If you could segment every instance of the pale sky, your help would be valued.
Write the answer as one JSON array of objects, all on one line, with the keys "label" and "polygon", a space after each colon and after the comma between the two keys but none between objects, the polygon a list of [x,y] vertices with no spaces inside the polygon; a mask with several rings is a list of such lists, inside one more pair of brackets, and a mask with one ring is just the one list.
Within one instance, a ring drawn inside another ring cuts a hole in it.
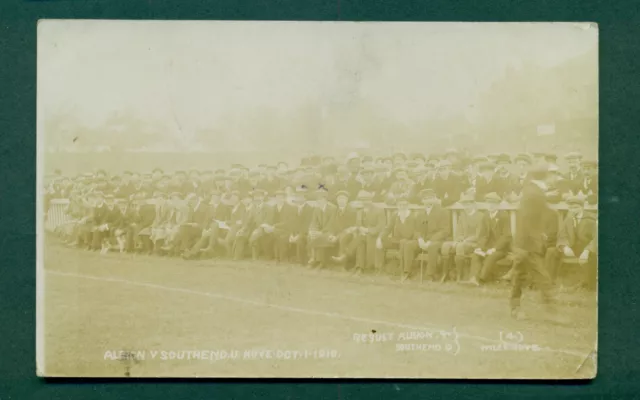
[{"label": "pale sky", "polygon": [[261,22],[52,21],[40,23],[38,30],[38,85],[39,117],[47,117],[59,111],[69,110],[86,125],[97,126],[114,110],[127,109],[143,117],[169,123],[176,117],[185,130],[211,128],[226,114],[241,115],[244,110],[267,106],[285,113],[305,102],[325,104],[328,110],[337,109],[364,99],[380,106],[390,115],[406,123],[415,120],[464,112],[511,64],[516,67],[529,63],[552,66],[584,53],[597,45],[597,29],[586,24],[343,23]]}]

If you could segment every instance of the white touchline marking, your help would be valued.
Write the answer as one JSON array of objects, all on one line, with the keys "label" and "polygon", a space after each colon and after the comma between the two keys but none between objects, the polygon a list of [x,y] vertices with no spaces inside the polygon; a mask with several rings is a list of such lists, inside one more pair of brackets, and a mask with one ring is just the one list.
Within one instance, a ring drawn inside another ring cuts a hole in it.
[{"label": "white touchline marking", "polygon": [[[134,281],[118,278],[95,276],[51,270],[46,270],[47,273],[55,275],[72,277],[84,279],[119,283],[123,284],[189,294],[219,299],[262,307],[272,308],[280,310],[327,317],[360,322],[376,325],[382,325],[399,328],[409,329],[417,331],[446,331],[446,329],[439,329],[434,326],[428,328],[424,326],[419,326],[346,315],[341,314],[300,308],[262,302],[239,297],[224,295],[216,293],[197,291],[188,289],[165,286],[151,283]],[[584,358],[589,354],[566,349],[557,349],[546,347],[541,347],[541,350],[551,352],[567,354],[577,357]],[[457,338],[463,338],[499,344],[503,341],[485,337],[456,333]]]}]

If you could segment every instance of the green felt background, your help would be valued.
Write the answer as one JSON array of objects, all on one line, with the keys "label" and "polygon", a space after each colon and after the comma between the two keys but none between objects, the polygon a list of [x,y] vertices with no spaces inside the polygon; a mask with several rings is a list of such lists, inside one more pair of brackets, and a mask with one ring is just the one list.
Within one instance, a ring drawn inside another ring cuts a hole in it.
[{"label": "green felt background", "polygon": [[[639,223],[637,202],[640,189],[638,181],[638,131],[640,126],[639,77],[640,8],[635,0],[605,1],[436,0],[424,1],[378,0],[185,0],[171,1],[149,0],[24,1],[2,0],[0,4],[0,177],[2,192],[0,228],[1,273],[0,278],[0,399],[54,399],[129,398],[296,399],[485,398],[556,397],[569,398],[640,398],[640,371],[637,288],[640,264],[638,254]],[[197,382],[176,380],[168,381],[113,381],[45,380],[35,377],[35,185],[36,163],[36,21],[40,18],[143,19],[206,19],[408,21],[596,21],[600,29],[600,175],[600,316],[598,377],[591,383],[564,382],[551,387],[552,382],[526,383],[479,382],[371,381],[215,381]]]}]

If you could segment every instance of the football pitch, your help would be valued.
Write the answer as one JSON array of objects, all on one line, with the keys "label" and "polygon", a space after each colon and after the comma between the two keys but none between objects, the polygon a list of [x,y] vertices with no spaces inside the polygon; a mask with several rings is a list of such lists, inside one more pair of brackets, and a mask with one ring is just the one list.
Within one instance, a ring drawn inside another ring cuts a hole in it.
[{"label": "football pitch", "polygon": [[338,269],[315,271],[296,265],[265,262],[217,260],[195,261],[138,255],[89,252],[49,243],[44,246],[43,333],[44,370],[47,376],[216,377],[360,377],[577,378],[594,376],[597,327],[595,293],[559,293],[560,312],[569,322],[562,325],[546,321],[538,293],[527,290],[523,298],[524,321],[513,320],[509,314],[507,285],[478,288],[457,284],[421,283],[416,280],[400,283],[396,276],[352,276]]}]

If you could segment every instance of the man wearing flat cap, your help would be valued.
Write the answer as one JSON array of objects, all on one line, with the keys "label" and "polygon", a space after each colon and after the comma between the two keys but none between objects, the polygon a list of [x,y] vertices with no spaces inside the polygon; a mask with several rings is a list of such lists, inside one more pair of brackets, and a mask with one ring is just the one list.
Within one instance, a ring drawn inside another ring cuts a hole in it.
[{"label": "man wearing flat cap", "polygon": [[418,238],[420,234],[420,228],[419,223],[423,222],[419,217],[419,212],[409,209],[409,196],[402,195],[396,199],[397,212],[392,215],[388,223],[376,243],[377,251],[378,264],[383,264],[385,260],[385,251],[393,246],[397,246],[399,254],[399,262],[402,269],[401,281],[403,282],[409,278],[412,271],[412,267],[418,248]]},{"label": "man wearing flat cap", "polygon": [[484,214],[480,225],[478,236],[477,246],[471,257],[471,277],[470,282],[476,285],[489,281],[495,277],[496,266],[498,262],[506,257],[511,243],[511,234],[510,219],[508,211],[499,210],[501,199],[497,193],[489,193],[483,198],[488,210]]},{"label": "man wearing flat cap", "polygon": [[[229,218],[225,221],[227,229],[225,234],[221,232],[221,244],[223,244],[226,250],[226,255],[228,258],[241,259],[243,254],[236,254],[236,245],[238,234],[241,230],[248,212],[248,207],[251,200],[249,193],[243,195],[240,191],[234,190],[227,194],[227,195],[223,200],[226,206],[229,207]],[[246,199],[247,197],[248,201],[241,201]]]},{"label": "man wearing flat cap", "polygon": [[431,189],[433,185],[434,175],[434,170],[430,164],[426,164],[423,168],[418,171],[416,179],[414,180],[415,184],[413,185],[411,198],[409,199],[410,203],[417,204],[421,204],[422,200],[419,194],[425,189]]},{"label": "man wearing flat cap", "polygon": [[444,281],[450,279],[460,282],[465,278],[466,261],[466,257],[471,254],[478,246],[479,239],[478,234],[483,218],[483,213],[479,212],[473,196],[465,194],[461,198],[459,202],[463,207],[463,212],[459,213],[457,224],[456,236],[450,241],[444,242],[442,249],[443,275],[441,280]]},{"label": "man wearing flat cap", "polygon": [[551,248],[547,250],[546,261],[552,279],[557,280],[558,276],[562,275],[563,271],[558,271],[558,266],[561,265],[564,258],[578,258],[581,264],[584,264],[581,284],[591,288],[595,288],[596,264],[596,257],[588,250],[594,247],[593,242],[597,235],[596,220],[596,216],[589,212],[585,212],[584,207],[586,198],[582,196],[572,196],[566,200],[568,211],[566,216],[562,222],[558,233],[557,244],[556,248]]},{"label": "man wearing flat cap", "polygon": [[201,172],[199,176],[199,180],[196,193],[198,194],[200,198],[204,200],[209,198],[212,192],[216,187],[213,170],[206,170]]},{"label": "man wearing flat cap", "polygon": [[402,152],[397,152],[393,154],[392,161],[393,167],[396,168],[400,167],[405,165],[407,158],[406,154]]},{"label": "man wearing flat cap", "polygon": [[300,265],[307,266],[310,258],[308,243],[308,238],[309,228],[314,209],[308,202],[308,196],[309,190],[305,187],[297,187],[292,198],[292,203],[295,208],[293,216],[291,216],[291,222],[289,242],[293,245],[297,261]]},{"label": "man wearing flat cap", "polygon": [[386,225],[386,215],[383,209],[376,206],[373,202],[374,193],[362,191],[356,197],[363,207],[356,211],[356,227],[354,239],[341,255],[335,259],[342,264],[349,257],[354,254],[356,258],[354,271],[356,275],[360,275],[366,270],[374,270],[379,273],[383,266],[376,262],[376,242]]},{"label": "man wearing flat cap", "polygon": [[[287,193],[283,190],[277,190],[274,194],[273,217],[273,251],[276,262],[285,262],[289,260],[289,249],[290,245],[289,238],[291,237],[294,223],[297,218],[298,207],[287,202]],[[295,197],[297,195],[291,194]]]},{"label": "man wearing flat cap", "polygon": [[96,191],[92,193],[94,198],[92,222],[90,248],[94,251],[100,250],[102,246],[102,241],[106,235],[103,232],[104,221],[107,214],[107,208],[104,202],[104,194],[100,191]]},{"label": "man wearing flat cap", "polygon": [[113,189],[114,195],[118,198],[128,198],[135,193],[136,189],[134,184],[131,179],[133,175],[131,171],[124,171],[122,174],[122,178],[119,186]]},{"label": "man wearing flat cap", "polygon": [[144,253],[151,253],[153,248],[151,240],[151,229],[155,216],[155,205],[149,201],[151,194],[145,190],[141,190],[134,195],[131,204],[133,208],[133,214],[131,219],[132,223],[130,226],[133,230],[133,235],[134,247]]},{"label": "man wearing flat cap", "polygon": [[395,180],[391,185],[387,193],[387,198],[396,199],[400,197],[404,197],[408,199],[413,196],[413,191],[415,186],[415,182],[409,178],[407,170],[405,167],[399,167],[394,170],[394,174]]},{"label": "man wearing flat cap", "polygon": [[502,198],[512,193],[519,192],[520,186],[519,178],[516,174],[511,172],[512,164],[511,157],[507,154],[501,154],[496,161],[496,170],[495,174],[496,182],[495,192]]},{"label": "man wearing flat cap", "polygon": [[359,172],[358,176],[351,180],[348,184],[348,190],[351,196],[356,197],[360,191],[364,191],[372,194],[375,198],[379,191],[379,189],[375,182],[374,177],[375,170],[372,168],[364,168]]},{"label": "man wearing flat cap", "polygon": [[482,201],[487,194],[492,192],[497,193],[500,189],[498,180],[495,173],[496,167],[494,163],[490,162],[484,162],[479,164],[478,169],[478,175],[475,180],[475,197],[476,201]]},{"label": "man wearing flat cap", "polygon": [[442,207],[433,189],[423,189],[420,194],[423,206],[422,212],[420,212],[418,225],[419,229],[418,240],[418,244],[422,251],[427,253],[427,265],[426,276],[427,280],[435,281],[438,277],[438,259],[443,244],[450,236],[450,213]]},{"label": "man wearing flat cap", "polygon": [[338,256],[331,258],[335,261],[343,264],[346,270],[346,252],[349,247],[357,235],[356,218],[357,211],[349,204],[350,195],[348,191],[344,190],[336,193],[336,202],[337,206],[336,211],[336,216],[334,220],[333,233],[337,240],[338,244]]},{"label": "man wearing flat cap", "polygon": [[337,212],[337,207],[328,202],[328,191],[320,187],[316,192],[316,207],[314,208],[309,228],[309,246],[311,254],[309,265],[311,267],[325,268],[327,259],[326,253],[328,248],[333,247],[337,242],[337,238],[334,234],[335,219]]},{"label": "man wearing flat cap", "polygon": [[135,206],[130,199],[123,199],[118,201],[117,208],[118,209],[116,222],[114,224],[114,236],[119,248],[120,252],[132,252],[135,250],[134,243],[134,230],[132,224],[135,217]]},{"label": "man wearing flat cap", "polygon": [[206,219],[209,214],[209,207],[206,201],[201,200],[196,193],[190,193],[186,199],[186,215],[180,226],[177,239],[180,253],[185,259],[198,258],[200,253],[192,254],[191,250],[199,239],[201,238],[203,229],[208,225],[209,221]]},{"label": "man wearing flat cap", "polygon": [[577,195],[584,183],[584,176],[581,165],[582,155],[578,152],[571,152],[565,155],[565,157],[569,171],[565,174],[564,179],[568,182],[569,188],[574,195]]},{"label": "man wearing flat cap", "polygon": [[439,163],[438,169],[433,184],[433,188],[437,196],[441,201],[443,207],[449,206],[457,202],[460,198],[461,193],[466,189],[465,185],[461,177],[452,172],[452,165],[450,161],[444,160]]},{"label": "man wearing flat cap", "polygon": [[527,178],[528,173],[533,162],[532,157],[525,153],[519,153],[514,159],[514,163],[516,164],[518,172],[516,174],[516,184],[512,191],[516,194],[520,194],[522,188]]},{"label": "man wearing flat cap", "polygon": [[206,211],[202,228],[201,236],[190,250],[189,258],[194,259],[201,258],[201,255],[205,257],[209,257],[213,256],[221,243],[221,233],[226,226],[230,213],[230,207],[222,202],[222,193],[214,189],[210,193],[210,201],[205,205]]},{"label": "man wearing flat cap", "polygon": [[158,254],[165,245],[165,241],[169,233],[168,226],[171,222],[174,211],[173,206],[170,199],[167,198],[166,194],[160,191],[155,191],[153,195],[155,215],[153,222],[152,222],[150,239],[153,244],[154,252]]},{"label": "man wearing flat cap", "polygon": [[267,194],[265,190],[259,189],[253,190],[253,203],[246,217],[241,231],[244,234],[238,236],[236,246],[237,256],[241,257],[244,252],[245,243],[247,240],[251,250],[252,258],[255,262],[262,255],[269,257],[271,256],[272,243],[274,229],[273,224],[273,208],[265,202]]},{"label": "man wearing flat cap", "polygon": [[104,253],[108,252],[111,248],[116,246],[116,230],[119,226],[122,214],[119,207],[116,205],[114,195],[110,193],[104,196],[105,200],[105,213],[103,221],[104,226],[101,252]]}]

